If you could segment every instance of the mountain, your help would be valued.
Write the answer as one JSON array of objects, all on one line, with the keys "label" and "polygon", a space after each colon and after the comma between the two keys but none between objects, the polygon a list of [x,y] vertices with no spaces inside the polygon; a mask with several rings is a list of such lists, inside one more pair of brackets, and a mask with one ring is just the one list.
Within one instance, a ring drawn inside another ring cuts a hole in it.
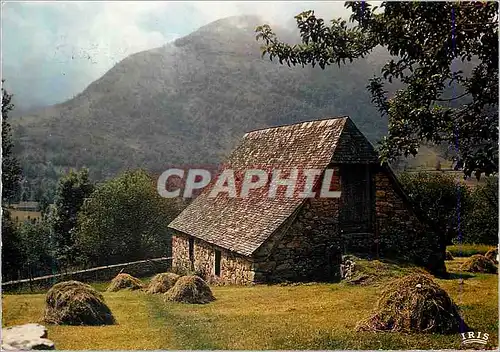
[{"label": "mountain", "polygon": [[[56,179],[61,170],[70,167],[89,167],[93,178],[98,180],[108,178],[125,169],[142,167],[154,172],[161,172],[170,165],[217,163],[230,151],[245,132],[255,129],[333,116],[349,115],[373,143],[386,132],[387,122],[381,118],[372,104],[366,87],[369,78],[378,72],[388,56],[378,51],[366,59],[340,67],[332,66],[324,70],[317,68],[288,67],[261,57],[260,44],[255,38],[254,27],[265,22],[256,17],[244,16],[227,18],[213,22],[182,38],[158,48],[137,53],[125,58],[73,99],[12,120],[17,144],[16,150],[28,180]],[[290,33],[282,30],[284,38],[292,38]]]}]

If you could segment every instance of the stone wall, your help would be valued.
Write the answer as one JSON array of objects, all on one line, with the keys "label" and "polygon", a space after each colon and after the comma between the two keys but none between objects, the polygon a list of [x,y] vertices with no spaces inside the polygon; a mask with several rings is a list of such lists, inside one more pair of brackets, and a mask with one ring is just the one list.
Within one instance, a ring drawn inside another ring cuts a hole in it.
[{"label": "stone wall", "polygon": [[[312,198],[306,200],[296,213],[288,221],[284,223],[279,231],[262,245],[254,254],[254,261],[255,282],[304,281],[338,281],[340,277],[341,256],[342,252],[339,227],[339,218],[340,198]],[[330,191],[340,191],[339,171],[337,167],[332,178]]]},{"label": "stone wall", "polygon": [[396,218],[402,225],[410,227],[421,227],[420,223],[413,212],[409,208],[409,204],[406,204],[399,194],[397,193],[389,176],[380,169],[375,175],[376,192],[375,195],[375,207],[377,224],[379,231],[385,231],[391,219]]},{"label": "stone wall", "polygon": [[[234,284],[243,285],[252,283],[254,277],[251,260],[205,242],[194,237],[193,263],[191,264],[189,257],[189,236],[184,235],[179,233],[175,233],[172,239],[173,267],[173,271],[183,274],[192,273],[198,275],[211,284]],[[219,250],[221,254],[220,271],[220,275],[215,275],[215,250]]]},{"label": "stone wall", "polygon": [[398,190],[399,186],[388,171],[381,168],[375,173],[376,187],[376,216],[377,222],[376,241],[377,255],[383,257],[395,257],[421,265],[438,275],[446,273],[444,261],[445,249],[440,240],[440,235],[435,232],[417,216],[408,200]]},{"label": "stone wall", "polygon": [[254,262],[255,280],[259,282],[304,281],[338,281],[340,277],[341,249],[338,220],[339,199],[313,199],[306,201],[295,217],[286,223],[281,231],[264,243],[254,255],[255,263]]},{"label": "stone wall", "polygon": [[[375,258],[400,258],[427,267],[436,274],[444,269],[444,251],[442,259],[438,236],[431,232],[427,226],[420,221],[403,195],[398,189],[398,183],[391,176],[390,171],[375,165],[372,168],[375,191],[374,208],[366,211],[375,211],[375,223],[373,233],[361,234],[343,234],[339,222],[339,212],[342,206],[342,200],[338,198],[319,198],[307,199],[301,207],[284,223],[276,233],[263,243],[251,258],[243,257],[212,245],[198,239],[194,239],[194,266],[192,267],[189,258],[189,243],[188,236],[177,233],[172,237],[173,270],[194,272],[205,278],[208,282],[218,284],[248,284],[254,282],[307,281],[338,281],[340,277],[341,254],[353,253],[352,249],[354,243],[358,253],[362,253]],[[215,276],[215,249],[221,251],[221,276]],[[338,176],[334,176],[331,190],[340,190],[340,180]]]},{"label": "stone wall", "polygon": [[172,236],[172,269],[179,272],[179,273],[192,271],[193,269],[189,259],[189,242],[187,236],[183,236],[175,232],[174,232]]}]

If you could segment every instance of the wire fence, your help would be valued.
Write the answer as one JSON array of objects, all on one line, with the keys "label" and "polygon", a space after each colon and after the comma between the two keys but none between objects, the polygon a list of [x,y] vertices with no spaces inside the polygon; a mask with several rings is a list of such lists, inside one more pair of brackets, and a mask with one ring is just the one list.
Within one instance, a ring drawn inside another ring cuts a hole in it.
[{"label": "wire fence", "polygon": [[171,267],[170,262],[173,257],[159,257],[161,258],[156,258],[124,263],[102,266],[86,269],[69,272],[66,272],[24,279],[2,282],[2,290],[11,286],[21,286],[26,283],[30,285],[43,282],[55,282],[62,278],[79,279],[85,278],[87,279],[98,278],[106,280],[112,278],[118,273],[118,269],[123,268],[120,272],[127,268],[132,269],[127,271],[128,274],[143,275],[154,274],[158,272],[165,271]]}]

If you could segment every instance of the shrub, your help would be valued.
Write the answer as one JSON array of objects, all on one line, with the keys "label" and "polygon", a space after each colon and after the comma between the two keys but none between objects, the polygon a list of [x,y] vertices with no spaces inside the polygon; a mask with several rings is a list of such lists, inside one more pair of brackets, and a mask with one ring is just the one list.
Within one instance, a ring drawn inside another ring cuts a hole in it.
[{"label": "shrub", "polygon": [[[399,218],[395,218],[389,219],[380,235],[379,250],[380,256],[384,258],[392,258],[415,264],[424,267],[433,274],[439,276],[446,275],[445,256],[445,249],[440,242],[442,238],[429,228],[425,228],[418,229],[410,227],[400,221]],[[440,248],[443,248],[441,252]]]},{"label": "shrub", "polygon": [[491,177],[486,179],[486,182],[477,186],[471,193],[470,205],[464,219],[463,243],[480,243],[494,245],[498,244],[498,178]]},{"label": "shrub", "polygon": [[421,213],[425,214],[427,218],[432,224],[435,229],[445,236],[447,244],[451,244],[453,239],[457,237],[459,233],[458,228],[459,224],[458,219],[458,200],[460,197],[461,211],[462,214],[469,204],[470,194],[469,188],[462,184],[457,186],[456,181],[453,177],[442,173],[432,173],[420,172],[418,173],[402,173],[399,178],[402,185],[411,202]]}]

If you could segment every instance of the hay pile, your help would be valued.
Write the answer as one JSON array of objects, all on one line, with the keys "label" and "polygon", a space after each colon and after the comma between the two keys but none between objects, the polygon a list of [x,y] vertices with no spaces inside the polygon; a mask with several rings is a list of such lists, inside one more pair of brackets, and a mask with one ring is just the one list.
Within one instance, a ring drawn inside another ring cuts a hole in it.
[{"label": "hay pile", "polygon": [[43,320],[48,323],[53,324],[80,325],[107,325],[114,324],[115,320],[108,306],[105,304],[103,296],[97,290],[86,284],[76,281],[67,281],[56,284],[47,292],[46,299],[46,306]]},{"label": "hay pile", "polygon": [[447,250],[446,251],[445,256],[445,260],[454,260],[454,258],[452,254],[452,253]]},{"label": "hay pile", "polygon": [[497,268],[494,262],[485,256],[478,254],[476,254],[467,259],[462,265],[460,269],[467,272],[484,273],[497,273]]},{"label": "hay pile", "polygon": [[161,273],[154,276],[149,284],[147,289],[147,293],[155,294],[158,293],[164,293],[174,286],[177,281],[180,277],[179,275],[172,273],[165,272],[167,273]]},{"label": "hay pile", "polygon": [[357,323],[356,331],[387,331],[440,333],[447,334],[465,331],[466,326],[462,319],[456,306],[447,293],[436,284],[431,277],[425,274],[416,273],[404,277],[390,283],[383,292],[379,300],[375,314],[368,319]]},{"label": "hay pile", "polygon": [[488,251],[485,255],[485,257],[491,260],[495,263],[498,264],[497,258],[498,254],[498,248],[493,248],[489,250]]},{"label": "hay pile", "polygon": [[128,274],[124,273],[120,273],[114,278],[113,278],[110,284],[107,289],[108,292],[114,292],[125,289],[131,290],[135,290],[143,288],[142,282],[138,279]]},{"label": "hay pile", "polygon": [[165,295],[165,300],[170,301],[195,304],[201,304],[208,303],[215,300],[215,299],[208,285],[204,280],[197,276],[184,276],[179,278],[175,284]]}]

